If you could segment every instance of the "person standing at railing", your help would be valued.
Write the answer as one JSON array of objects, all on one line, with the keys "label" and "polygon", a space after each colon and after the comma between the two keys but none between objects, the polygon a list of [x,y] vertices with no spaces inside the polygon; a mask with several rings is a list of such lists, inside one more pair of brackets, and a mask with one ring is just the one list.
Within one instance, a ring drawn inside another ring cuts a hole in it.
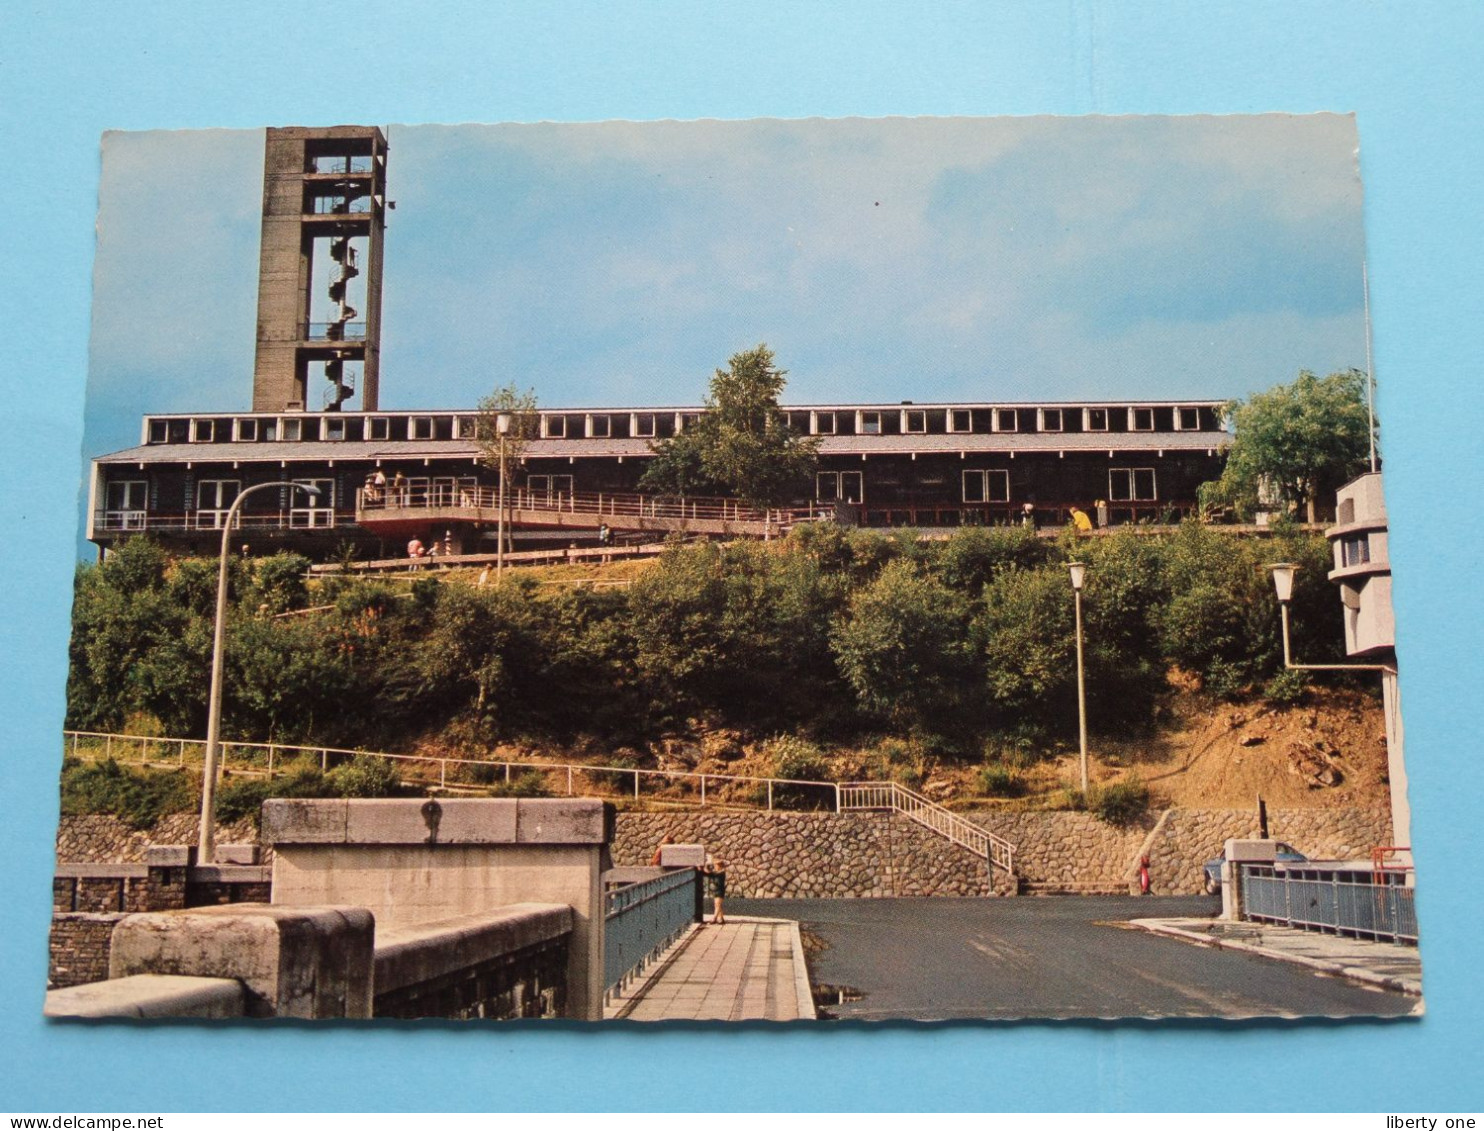
[{"label": "person standing at railing", "polygon": [[610,527],[605,523],[601,523],[599,529],[599,542],[601,546],[607,547],[612,545],[612,532]]},{"label": "person standing at railing", "polygon": [[725,923],[723,903],[726,893],[726,861],[719,859],[707,852],[706,860],[702,870],[704,874],[714,902],[714,914],[712,922],[719,925]]}]

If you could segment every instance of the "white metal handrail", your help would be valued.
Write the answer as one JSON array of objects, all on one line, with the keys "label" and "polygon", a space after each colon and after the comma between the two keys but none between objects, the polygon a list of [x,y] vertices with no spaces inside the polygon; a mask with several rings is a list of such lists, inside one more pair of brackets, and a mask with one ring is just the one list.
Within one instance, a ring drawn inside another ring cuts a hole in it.
[{"label": "white metal handrail", "polygon": [[[686,498],[620,493],[589,493],[512,487],[506,494],[506,507],[513,511],[547,511],[618,518],[622,517],[706,520],[745,523],[787,523],[833,517],[834,505],[814,503],[800,508],[754,508],[725,497],[694,497]],[[418,477],[357,490],[357,508],[359,512],[456,508],[491,511],[499,506],[498,488],[478,485],[472,481]]]},{"label": "white metal handrail", "polygon": [[1010,875],[1014,874],[1014,845],[1009,841],[894,782],[851,782],[838,785],[839,811],[887,809],[901,814],[976,854],[985,858],[991,867],[999,867]]},{"label": "white metal handrail", "polygon": [[[839,810],[839,786],[834,782],[755,777],[694,771],[665,770],[577,763],[503,761],[381,752],[322,746],[222,741],[222,767],[242,776],[275,776],[286,763],[307,757],[328,771],[331,762],[360,756],[382,759],[414,770],[424,766],[437,766],[437,786],[448,788],[450,768],[469,766],[501,771],[505,782],[511,782],[512,773],[535,772],[565,776],[565,794],[574,796],[577,774],[605,774],[632,779],[631,795],[636,801],[643,797],[642,782],[658,779],[692,784],[700,806],[717,805],[716,786],[755,786],[759,798],[728,796],[721,801],[725,806],[775,808],[778,787],[809,787],[819,791]],[[131,761],[141,765],[187,765],[187,750],[204,750],[205,740],[65,730],[67,754],[82,758],[84,741],[94,748],[101,739],[102,751],[88,750],[86,754]],[[408,774],[407,780],[433,784],[426,775]],[[151,761],[152,748],[165,756]],[[126,758],[131,749],[138,756]],[[684,799],[660,798],[666,802]]]}]

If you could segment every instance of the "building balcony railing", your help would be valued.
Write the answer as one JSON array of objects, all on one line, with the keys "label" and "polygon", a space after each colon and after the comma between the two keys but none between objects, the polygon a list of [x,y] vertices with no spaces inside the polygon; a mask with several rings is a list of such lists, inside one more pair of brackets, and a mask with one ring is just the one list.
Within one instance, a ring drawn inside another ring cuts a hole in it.
[{"label": "building balcony railing", "polygon": [[[142,511],[98,511],[94,517],[94,533],[181,533],[222,531],[229,510],[210,508],[178,513],[157,513]],[[328,508],[289,508],[271,512],[239,512],[233,524],[233,530],[326,530],[356,526],[354,511]]]}]

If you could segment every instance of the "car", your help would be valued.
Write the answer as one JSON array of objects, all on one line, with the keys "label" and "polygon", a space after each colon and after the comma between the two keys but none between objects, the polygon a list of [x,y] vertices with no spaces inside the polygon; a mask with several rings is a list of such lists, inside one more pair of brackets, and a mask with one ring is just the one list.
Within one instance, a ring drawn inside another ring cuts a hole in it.
[{"label": "car", "polygon": [[[1222,886],[1222,869],[1225,862],[1224,851],[1222,856],[1208,862],[1203,866],[1204,874],[1204,890],[1209,894],[1219,893]],[[1308,857],[1285,842],[1276,842],[1275,846],[1276,852],[1275,861],[1287,863],[1307,861]]]}]

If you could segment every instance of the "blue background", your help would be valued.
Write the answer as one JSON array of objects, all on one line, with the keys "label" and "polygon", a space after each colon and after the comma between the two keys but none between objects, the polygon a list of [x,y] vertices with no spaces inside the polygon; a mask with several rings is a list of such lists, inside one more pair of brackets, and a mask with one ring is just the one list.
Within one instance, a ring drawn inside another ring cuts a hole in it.
[{"label": "blue background", "polygon": [[[1483,9],[1466,3],[934,4],[923,14],[892,4],[511,4],[492,14],[451,5],[157,4],[141,12],[85,3],[0,13],[0,372],[7,408],[0,423],[9,481],[0,492],[0,807],[4,925],[0,935],[0,1108],[47,1111],[664,1108],[1480,1110],[1484,1096],[1477,1074],[1484,982],[1480,975],[1480,625],[1473,566],[1480,550],[1480,178],[1484,173]],[[296,124],[953,114],[1357,111],[1394,560],[1428,1013],[1420,1023],[1357,1023],[888,1026],[776,1032],[751,1027],[646,1031],[562,1027],[53,1027],[40,1021],[86,359],[99,134],[106,129]],[[348,49],[315,51],[313,35],[343,28]]]}]

